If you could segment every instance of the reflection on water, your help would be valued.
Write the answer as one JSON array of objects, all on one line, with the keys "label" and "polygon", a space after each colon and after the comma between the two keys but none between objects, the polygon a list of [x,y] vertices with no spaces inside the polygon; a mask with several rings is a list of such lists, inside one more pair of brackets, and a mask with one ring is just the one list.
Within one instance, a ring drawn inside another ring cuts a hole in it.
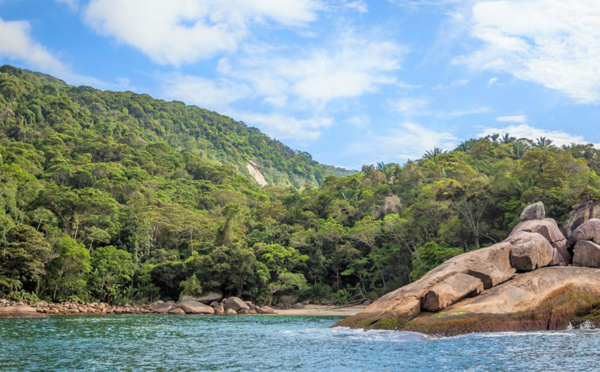
[{"label": "reflection on water", "polygon": [[593,330],[571,330],[555,332],[519,332],[476,334],[447,338],[434,338],[415,333],[386,331],[367,331],[328,327],[340,319],[311,317],[263,317],[167,316],[150,315],[142,316],[64,317],[37,319],[0,319],[0,371],[90,370],[95,371],[132,370],[195,371],[205,370],[254,371],[258,370],[345,371],[367,370],[378,371],[431,370],[444,371],[567,370],[571,371],[588,370],[600,360],[600,332]]}]

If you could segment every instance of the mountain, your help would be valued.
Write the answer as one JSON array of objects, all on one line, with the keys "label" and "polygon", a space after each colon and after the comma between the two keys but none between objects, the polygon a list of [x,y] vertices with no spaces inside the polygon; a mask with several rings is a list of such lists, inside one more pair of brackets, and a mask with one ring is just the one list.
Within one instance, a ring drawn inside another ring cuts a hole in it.
[{"label": "mountain", "polygon": [[345,169],[319,164],[308,153],[295,151],[276,140],[270,138],[259,130],[214,112],[179,102],[170,102],[154,99],[148,95],[129,92],[102,91],[87,86],[73,87],[51,76],[4,65],[0,69],[0,123],[9,137],[27,143],[34,144],[41,139],[53,136],[65,137],[84,136],[89,140],[110,141],[113,147],[130,146],[144,148],[168,145],[176,154],[190,153],[215,164],[226,164],[234,166],[239,172],[263,185],[268,184],[301,188],[306,184],[319,185],[329,173],[341,176],[353,173]]}]

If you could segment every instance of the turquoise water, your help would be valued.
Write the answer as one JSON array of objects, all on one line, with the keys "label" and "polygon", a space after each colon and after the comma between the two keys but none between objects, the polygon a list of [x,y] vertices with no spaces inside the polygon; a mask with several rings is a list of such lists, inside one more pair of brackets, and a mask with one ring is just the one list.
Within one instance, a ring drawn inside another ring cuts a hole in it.
[{"label": "turquoise water", "polygon": [[533,370],[542,371],[592,371],[600,360],[600,332],[592,330],[576,330],[553,332],[506,333],[474,334],[450,338],[430,338],[419,334],[387,331],[366,331],[337,328],[328,328],[340,318],[314,317],[264,317],[168,316],[148,315],[144,316],[58,317],[35,319],[0,319],[0,371],[72,371],[77,370],[100,371],[128,371],[147,370],[170,371],[401,371],[413,370],[456,371],[462,370],[479,371]]}]

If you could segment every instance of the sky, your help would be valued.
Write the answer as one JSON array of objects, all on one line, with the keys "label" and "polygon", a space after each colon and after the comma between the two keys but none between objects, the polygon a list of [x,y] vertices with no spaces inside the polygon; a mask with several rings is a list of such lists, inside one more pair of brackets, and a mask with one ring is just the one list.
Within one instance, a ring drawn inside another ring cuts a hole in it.
[{"label": "sky", "polygon": [[495,133],[531,138],[549,137],[558,145],[574,143],[600,143],[600,39],[600,1],[592,0],[167,0],[0,0],[0,62],[54,75],[73,85],[88,85],[101,89],[141,92],[164,100],[176,100],[219,112],[257,128],[294,149],[309,152],[319,162],[355,169],[378,162],[400,162],[416,159],[436,146],[449,151],[465,140]]}]

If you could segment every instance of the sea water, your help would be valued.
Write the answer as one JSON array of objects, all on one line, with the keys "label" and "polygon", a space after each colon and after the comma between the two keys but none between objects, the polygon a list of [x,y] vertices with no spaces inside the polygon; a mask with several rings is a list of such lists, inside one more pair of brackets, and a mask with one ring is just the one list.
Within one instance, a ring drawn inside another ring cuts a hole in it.
[{"label": "sea water", "polygon": [[435,338],[415,333],[386,331],[366,331],[343,328],[329,328],[341,318],[328,317],[210,316],[175,316],[141,315],[137,316],[105,316],[55,317],[28,319],[0,319],[0,371],[212,371],[522,371],[590,371],[600,368],[600,332],[595,330],[573,330],[549,332],[521,332],[473,334],[447,338]]}]

